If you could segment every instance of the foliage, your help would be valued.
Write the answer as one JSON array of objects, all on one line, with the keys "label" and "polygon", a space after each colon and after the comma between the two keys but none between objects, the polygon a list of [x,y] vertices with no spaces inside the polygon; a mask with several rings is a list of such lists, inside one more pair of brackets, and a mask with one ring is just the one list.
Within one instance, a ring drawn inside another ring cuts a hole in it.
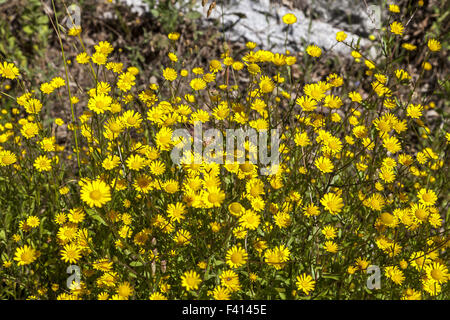
[{"label": "foliage", "polygon": [[[211,57],[208,62],[186,67],[195,56],[175,54],[181,45],[179,33],[171,32],[167,37],[171,47],[162,65],[148,66],[159,71],[158,83],[138,82],[139,68],[124,64],[109,41],[86,45],[82,28],[73,28],[62,38],[58,27],[58,39],[69,46],[61,52],[65,73],[33,87],[25,80],[28,74],[7,55],[0,67],[1,106],[0,129],[0,213],[1,297],[19,299],[408,299],[449,299],[449,276],[448,145],[450,137],[442,117],[444,107],[432,92],[420,91],[425,79],[431,76],[438,55],[445,53],[439,41],[428,36],[416,47],[402,40],[413,9],[404,8],[402,19],[391,6],[383,31],[372,42],[378,57],[369,60],[368,51],[339,32],[335,39],[348,47],[353,61],[341,74],[332,72],[313,82],[311,70],[329,62],[326,52],[310,43],[299,55],[291,52],[276,53],[257,48],[257,43],[247,43],[244,53],[236,55],[226,49],[220,57]],[[279,133],[279,144],[266,137],[257,142],[251,139],[217,148],[218,137],[231,137],[229,129]],[[205,130],[217,129],[214,139],[202,139],[199,147],[189,148],[190,137],[176,138],[176,132],[193,133],[200,122]],[[376,268],[381,272],[381,288],[367,287],[368,271]],[[268,143],[270,152],[280,162],[262,163],[260,149]],[[90,86],[79,86],[75,66],[90,76]],[[48,105],[65,104],[61,118],[54,119]],[[81,269],[80,281],[67,284],[68,270]],[[294,17],[286,16],[286,38]],[[77,55],[72,64],[67,64],[67,54]],[[429,120],[433,110],[439,117]],[[181,152],[181,163],[173,155]],[[173,10],[168,1],[163,8]],[[176,28],[169,20],[166,28]],[[243,155],[243,162],[234,158]]]}]

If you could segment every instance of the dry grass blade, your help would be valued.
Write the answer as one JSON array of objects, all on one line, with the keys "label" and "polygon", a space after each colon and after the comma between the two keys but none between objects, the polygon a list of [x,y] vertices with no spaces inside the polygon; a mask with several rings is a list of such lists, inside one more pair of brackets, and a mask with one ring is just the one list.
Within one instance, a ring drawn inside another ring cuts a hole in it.
[{"label": "dry grass blade", "polygon": [[216,3],[214,0],[214,3],[213,1],[209,7],[207,14],[208,19],[209,17],[212,12],[212,10],[216,7]]}]

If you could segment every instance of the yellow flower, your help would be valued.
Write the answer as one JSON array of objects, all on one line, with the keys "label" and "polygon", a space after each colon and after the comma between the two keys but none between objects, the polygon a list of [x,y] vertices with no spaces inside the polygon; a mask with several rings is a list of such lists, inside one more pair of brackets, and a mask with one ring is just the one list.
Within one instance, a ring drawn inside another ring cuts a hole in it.
[{"label": "yellow flower", "polygon": [[172,82],[172,81],[176,80],[177,76],[177,72],[172,68],[165,68],[163,71],[163,77],[167,80]]},{"label": "yellow flower", "polygon": [[336,40],[339,42],[340,42],[344,41],[347,37],[347,35],[344,31],[341,31],[337,32],[336,36]]},{"label": "yellow flower", "polygon": [[279,245],[281,246],[276,247],[273,249],[269,249],[265,251],[264,256],[265,261],[268,265],[272,266],[277,270],[283,269],[289,259],[290,252],[288,248],[283,245]]},{"label": "yellow flower", "polygon": [[397,138],[395,136],[391,136],[383,139],[383,147],[385,147],[387,151],[391,152],[392,153],[396,153],[401,150],[401,145]]},{"label": "yellow flower", "polygon": [[266,93],[270,93],[274,90],[275,86],[274,82],[268,77],[266,76],[262,76],[259,85],[261,92]]},{"label": "yellow flower", "polygon": [[154,293],[153,293],[149,296],[149,300],[167,300],[167,299],[162,293],[156,292]]},{"label": "yellow flower", "polygon": [[251,50],[253,50],[257,45],[256,43],[252,42],[247,42],[246,45],[247,48]]},{"label": "yellow flower", "polygon": [[390,11],[394,13],[400,13],[400,9],[398,5],[392,4],[390,4],[389,7],[389,11]]},{"label": "yellow flower", "polygon": [[42,83],[40,87],[40,90],[45,94],[49,94],[53,92],[55,88],[49,83]]},{"label": "yellow flower", "polygon": [[427,45],[430,51],[437,52],[441,50],[441,44],[438,40],[434,39],[429,39],[427,43]]},{"label": "yellow flower", "polygon": [[338,246],[335,242],[331,241],[326,241],[324,244],[324,249],[328,252],[332,253],[336,253],[338,250]]},{"label": "yellow flower", "polygon": [[210,66],[209,64],[210,70],[210,72],[214,72],[215,73],[222,70],[222,66],[220,61],[218,60],[214,60],[210,61]]},{"label": "yellow flower", "polygon": [[369,60],[365,60],[365,65],[370,69],[374,69],[376,67],[374,63],[373,62]]},{"label": "yellow flower", "polygon": [[258,214],[252,210],[247,210],[245,213],[240,216],[239,221],[240,225],[245,228],[250,230],[254,230],[259,226],[260,222],[260,218],[259,214]]},{"label": "yellow flower", "polygon": [[0,150],[0,166],[7,166],[12,164],[16,162],[17,160],[17,159],[16,155],[11,152],[7,150]]},{"label": "yellow flower", "polygon": [[335,214],[340,213],[344,205],[342,198],[338,195],[334,193],[328,193],[324,195],[320,201],[327,211],[328,211],[332,214]]},{"label": "yellow flower", "polygon": [[432,64],[427,61],[424,61],[422,65],[423,69],[428,71],[432,69]]},{"label": "yellow flower", "polygon": [[221,281],[221,284],[232,292],[239,291],[241,288],[238,275],[235,271],[231,270],[226,270],[221,273],[219,277]]},{"label": "yellow flower", "polygon": [[419,104],[420,105],[416,105],[410,104],[407,108],[407,114],[410,118],[415,119],[421,118],[419,117],[423,115],[422,114],[423,106]]},{"label": "yellow flower", "polygon": [[38,217],[34,216],[29,216],[31,217],[28,217],[26,221],[27,225],[31,227],[32,228],[38,227],[40,223],[40,221]]},{"label": "yellow flower", "polygon": [[173,144],[172,138],[173,130],[169,128],[165,127],[164,127],[156,134],[155,139],[156,143],[160,150],[170,150]]},{"label": "yellow flower", "polygon": [[32,98],[25,102],[24,107],[27,112],[32,114],[36,114],[40,112],[42,108],[42,104],[39,100]]},{"label": "yellow flower", "polygon": [[437,197],[434,191],[429,189],[423,188],[417,193],[417,196],[422,204],[426,206],[433,206],[435,203],[437,199]]},{"label": "yellow flower", "polygon": [[171,32],[173,33],[169,33],[168,36],[169,39],[175,41],[179,39],[180,35],[180,33],[176,32]]},{"label": "yellow flower", "polygon": [[248,256],[247,252],[242,248],[239,246],[233,246],[232,248],[227,251],[226,258],[226,263],[232,268],[237,268],[245,264],[247,260]]},{"label": "yellow flower", "polygon": [[103,65],[105,64],[107,60],[107,56],[99,52],[95,52],[92,56],[91,58],[94,63],[99,65]]},{"label": "yellow flower", "polygon": [[320,213],[319,207],[311,203],[305,207],[304,208],[304,214],[308,217],[314,216],[318,216]]},{"label": "yellow flower", "polygon": [[133,293],[133,288],[130,284],[129,282],[123,282],[119,284],[116,291],[119,296],[125,299],[128,299]]},{"label": "yellow flower", "polygon": [[97,52],[102,54],[106,56],[108,55],[114,50],[111,44],[107,41],[100,41],[97,46],[96,44],[94,47],[96,51]]},{"label": "yellow flower", "polygon": [[[351,53],[351,54],[354,59],[358,59],[362,57],[362,55],[357,51],[353,50]],[[358,60],[357,62],[359,62]]]},{"label": "yellow flower", "polygon": [[206,88],[206,83],[203,79],[199,78],[194,78],[196,79],[192,79],[190,83],[191,88],[197,91],[202,90]]},{"label": "yellow flower", "polygon": [[230,300],[230,294],[231,294],[230,290],[226,287],[220,285],[213,290],[212,295],[215,300]]},{"label": "yellow flower", "polygon": [[415,290],[416,289],[408,288],[405,291],[404,295],[401,298],[401,300],[421,300],[421,294],[420,292]]},{"label": "yellow flower", "polygon": [[307,54],[313,57],[320,57],[322,53],[322,49],[315,45],[308,45],[308,47],[306,49]]},{"label": "yellow flower", "polygon": [[317,101],[321,101],[325,96],[325,94],[326,90],[318,84],[316,83],[312,83],[314,84],[306,84],[303,89],[305,94],[312,99],[316,100]]},{"label": "yellow flower", "polygon": [[315,282],[311,276],[305,273],[304,273],[301,275],[297,276],[296,281],[297,279],[296,285],[299,291],[300,290],[302,290],[307,296],[312,291],[314,291],[315,286]]},{"label": "yellow flower", "polygon": [[396,21],[395,21],[391,23],[390,28],[391,32],[397,35],[402,35],[404,30],[404,28],[402,24]]},{"label": "yellow flower", "polygon": [[131,170],[138,171],[145,167],[146,165],[146,159],[140,156],[141,155],[133,154],[135,155],[130,155],[128,159],[126,161],[127,167]]},{"label": "yellow flower", "polygon": [[186,213],[186,208],[184,204],[180,202],[175,203],[177,204],[169,204],[167,210],[168,217],[169,217],[171,221],[179,222],[185,218],[184,216]]},{"label": "yellow flower", "polygon": [[191,270],[192,271],[186,271],[181,277],[182,282],[182,286],[186,288],[186,290],[197,290],[199,286],[199,285],[202,281],[199,275],[195,271]]},{"label": "yellow flower", "polygon": [[93,180],[95,181],[90,181],[84,184],[83,185],[81,191],[81,199],[88,204],[91,208],[95,206],[98,207],[102,207],[103,205],[111,200],[110,187],[104,182],[100,180]]},{"label": "yellow flower", "polygon": [[71,263],[76,263],[81,257],[81,253],[80,248],[76,245],[72,243],[72,244],[65,245],[63,250],[61,250],[61,259],[65,262]]},{"label": "yellow flower", "polygon": [[90,57],[86,52],[83,52],[79,54],[76,57],[76,61],[80,64],[85,64],[89,63]]},{"label": "yellow flower", "polygon": [[176,193],[179,189],[179,185],[177,181],[172,179],[167,181],[163,184],[163,187],[166,192],[170,194],[172,194]]},{"label": "yellow flower", "polygon": [[395,284],[401,285],[405,279],[405,278],[402,271],[396,266],[389,266],[385,268],[385,272],[386,276],[392,280]]},{"label": "yellow flower", "polygon": [[75,26],[71,27],[68,31],[68,35],[71,36],[78,36],[82,31],[82,30],[81,26]]},{"label": "yellow flower", "polygon": [[332,162],[329,158],[325,157],[322,156],[322,157],[317,158],[315,162],[315,166],[322,172],[325,173],[329,173],[333,171],[334,167],[333,163]]},{"label": "yellow flower", "polygon": [[127,110],[121,117],[120,119],[123,125],[128,128],[133,127],[135,128],[139,128],[143,120],[141,114],[132,110]]},{"label": "yellow flower", "polygon": [[51,160],[45,156],[40,156],[34,160],[34,166],[39,172],[46,171],[50,171],[51,169]]},{"label": "yellow flower", "polygon": [[414,45],[409,43],[404,43],[403,42],[402,47],[405,49],[409,51],[413,51],[417,49],[417,46]]},{"label": "yellow flower", "polygon": [[97,94],[99,95],[95,95],[89,99],[88,104],[88,108],[98,114],[101,114],[109,110],[112,102],[112,98],[110,96],[103,94]]},{"label": "yellow flower", "polygon": [[17,261],[19,266],[27,265],[33,263],[37,258],[37,254],[36,250],[31,247],[27,245],[22,246],[24,247],[20,247],[16,249],[14,260]]},{"label": "yellow flower", "polygon": [[340,97],[332,95],[326,95],[324,101],[324,106],[327,107],[331,109],[336,109],[340,108],[343,104],[342,99],[341,101]]},{"label": "yellow flower", "polygon": [[56,77],[52,79],[50,83],[55,89],[65,86],[65,84],[66,84],[64,79],[60,77]]},{"label": "yellow flower", "polygon": [[19,76],[19,69],[12,63],[3,62],[3,63],[4,64],[0,63],[0,75],[5,78],[13,80],[14,79]]},{"label": "yellow flower", "polygon": [[68,216],[69,221],[73,223],[79,223],[83,221],[85,217],[85,212],[84,214],[83,208],[76,208],[70,210]]},{"label": "yellow flower", "polygon": [[448,272],[448,268],[445,265],[438,262],[433,262],[425,266],[425,271],[427,275],[430,280],[440,284],[446,283],[450,278],[450,276]]},{"label": "yellow flower", "polygon": [[297,20],[296,16],[294,14],[290,13],[286,14],[282,17],[282,20],[284,23],[289,25],[295,23]]},{"label": "yellow flower", "polygon": [[334,227],[330,226],[325,226],[321,231],[324,235],[326,239],[334,239],[336,236],[336,229]]},{"label": "yellow flower", "polygon": [[305,147],[311,143],[308,136],[306,132],[301,132],[303,133],[296,133],[296,135],[294,137],[294,141],[297,146]]}]

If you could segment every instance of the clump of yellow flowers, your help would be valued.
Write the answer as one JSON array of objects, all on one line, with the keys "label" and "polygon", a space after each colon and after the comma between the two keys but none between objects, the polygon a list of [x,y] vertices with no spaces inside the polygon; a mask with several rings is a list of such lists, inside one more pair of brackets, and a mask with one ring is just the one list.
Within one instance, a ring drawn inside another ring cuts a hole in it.
[{"label": "clump of yellow flowers", "polygon": [[[268,299],[364,299],[368,298],[407,299],[449,298],[449,225],[447,175],[449,133],[428,123],[427,111],[436,108],[434,97],[421,96],[419,88],[442,44],[435,38],[425,39],[420,47],[401,40],[410,27],[397,16],[373,42],[393,46],[368,59],[368,51],[348,40],[344,30],[336,33],[336,42],[349,47],[350,70],[329,73],[313,80],[311,66],[327,63],[321,47],[311,43],[301,55],[287,51],[278,53],[261,49],[251,41],[242,55],[233,55],[229,50],[205,64],[186,69],[185,58],[169,51],[164,65],[152,66],[161,72],[157,83],[142,83],[139,69],[116,60],[113,45],[103,40],[91,48],[84,45],[82,28],[69,31],[68,42],[79,42],[84,51],[76,53],[75,63],[92,77],[91,87],[68,92],[71,77],[55,77],[33,89],[23,79],[24,75],[13,62],[0,61],[1,85],[17,82],[23,92],[3,92],[0,120],[0,240],[2,295],[33,299]],[[278,133],[278,144],[268,144],[269,151],[280,160],[276,163],[262,163],[260,148],[265,144],[249,137],[239,142],[229,138],[232,130],[252,130],[260,136],[270,131]],[[54,120],[46,106],[60,98],[74,110]],[[366,288],[369,267],[380,268],[381,288]],[[68,266],[81,269],[80,281],[66,287]],[[208,149],[216,139],[205,134],[214,128],[227,142],[219,148]],[[290,12],[281,21],[294,29],[298,19]],[[195,132],[198,125],[204,127],[200,135],[179,136],[180,128]],[[179,32],[167,35],[175,50],[179,44]],[[407,57],[417,50],[423,50],[421,61]],[[174,161],[173,153],[184,147],[180,161]],[[391,15],[401,12],[398,6],[390,5]],[[404,45],[383,40],[393,37]],[[195,148],[186,148],[192,140]]]}]

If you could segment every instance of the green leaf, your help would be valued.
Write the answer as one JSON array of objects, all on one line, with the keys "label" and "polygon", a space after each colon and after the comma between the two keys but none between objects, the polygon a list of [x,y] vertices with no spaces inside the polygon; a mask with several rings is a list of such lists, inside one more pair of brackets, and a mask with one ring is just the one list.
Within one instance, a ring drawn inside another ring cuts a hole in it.
[{"label": "green leaf", "polygon": [[206,281],[210,279],[215,277],[217,275],[210,273],[212,274],[206,274],[204,278],[205,282]]},{"label": "green leaf", "polygon": [[158,17],[159,17],[160,14],[158,10],[156,9],[151,9],[150,11],[153,16]]},{"label": "green leaf", "polygon": [[198,19],[202,17],[202,14],[200,12],[196,11],[191,11],[186,14],[186,18],[191,19],[189,20],[193,20]]},{"label": "green leaf", "polygon": [[48,23],[48,17],[44,15],[40,16],[37,20],[37,23],[40,24],[44,24],[44,25]]},{"label": "green leaf", "polygon": [[213,263],[214,266],[218,266],[224,264],[224,261],[220,260],[215,260]]},{"label": "green leaf", "polygon": [[30,35],[34,33],[33,29],[28,25],[27,25],[23,27],[23,31],[28,35]]},{"label": "green leaf", "polygon": [[102,224],[106,226],[107,224],[101,216],[93,209],[91,209],[86,210],[86,211],[91,218],[98,221]]},{"label": "green leaf", "polygon": [[134,261],[130,263],[130,266],[133,267],[139,267],[143,265],[142,262],[138,261]]},{"label": "green leaf", "polygon": [[334,275],[328,274],[329,275],[323,274],[321,275],[322,277],[323,278],[337,280],[339,280],[339,276],[338,275]]}]

